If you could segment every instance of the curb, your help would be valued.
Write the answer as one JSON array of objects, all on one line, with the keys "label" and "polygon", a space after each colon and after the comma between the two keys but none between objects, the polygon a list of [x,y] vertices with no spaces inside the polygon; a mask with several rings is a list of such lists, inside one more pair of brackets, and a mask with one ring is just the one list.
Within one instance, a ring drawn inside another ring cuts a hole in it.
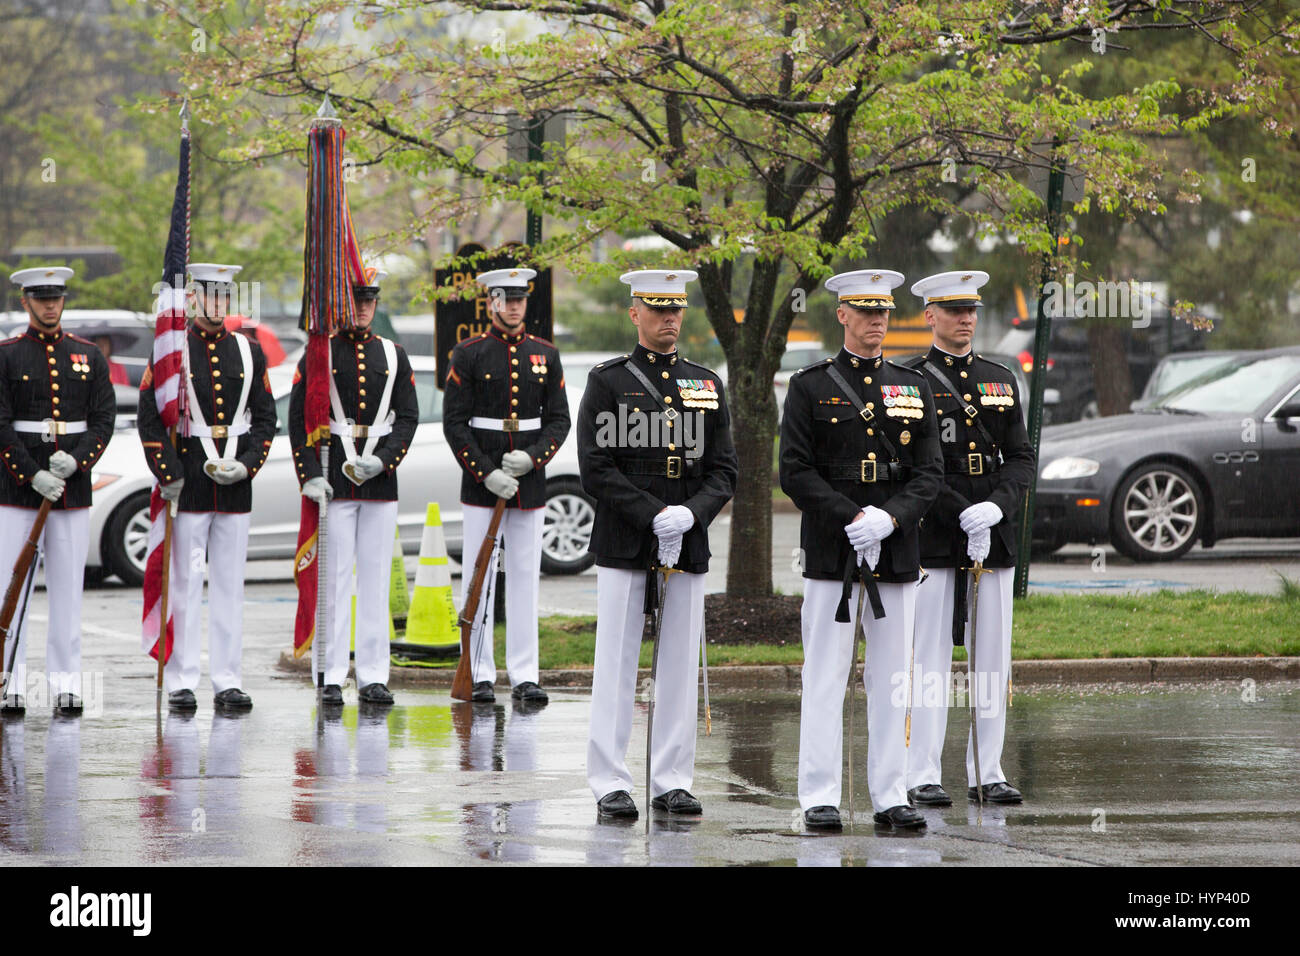
[{"label": "curb", "polygon": [[[1016,685],[1059,684],[1199,682],[1226,680],[1300,680],[1300,657],[1222,657],[1182,658],[1146,658],[1013,661],[1012,679]],[[710,688],[738,691],[760,689],[799,691],[801,667],[797,665],[738,665],[710,667],[709,676]],[[391,668],[390,687],[450,687],[455,668]],[[541,671],[540,677],[545,687],[590,689],[592,681],[592,668]],[[280,671],[309,677],[311,662],[282,652],[277,666]],[[649,676],[649,668],[638,669],[638,683]],[[953,671],[966,672],[965,661],[953,664]],[[504,679],[498,678],[497,687],[507,687]]]}]

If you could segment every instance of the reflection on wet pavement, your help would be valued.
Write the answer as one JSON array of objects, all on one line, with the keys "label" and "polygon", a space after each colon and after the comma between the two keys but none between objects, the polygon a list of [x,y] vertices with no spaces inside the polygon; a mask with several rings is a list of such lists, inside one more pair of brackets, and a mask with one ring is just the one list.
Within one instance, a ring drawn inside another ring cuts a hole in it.
[{"label": "reflection on wet pavement", "polygon": [[[876,833],[863,774],[856,779],[853,826],[838,834],[802,833],[795,795],[799,696],[767,690],[713,697],[713,736],[700,738],[694,791],[705,807],[698,820],[655,814],[647,837],[643,820],[599,824],[584,774],[589,696],[552,689],[549,707],[451,702],[445,692],[404,690],[393,709],[344,708],[318,717],[310,688],[270,678],[253,691],[257,709],[241,717],[169,714],[156,726],[152,702],[107,701],[103,716],[69,720],[36,713],[0,721],[0,857],[11,862],[121,864],[166,863],[304,865],[478,864],[675,865],[740,863],[810,866],[976,864],[1275,864],[1300,862],[1300,684],[1259,684],[1251,697],[1234,684],[1148,688],[1017,688],[1002,766],[1027,799],[1023,806],[977,808],[958,798],[952,808],[925,810],[929,829],[919,834]],[[952,710],[944,755],[945,787],[960,798],[965,712]],[[632,740],[645,735],[645,705],[638,704]],[[648,811],[644,793],[632,794],[643,814]],[[638,747],[628,755],[639,780]]]}]

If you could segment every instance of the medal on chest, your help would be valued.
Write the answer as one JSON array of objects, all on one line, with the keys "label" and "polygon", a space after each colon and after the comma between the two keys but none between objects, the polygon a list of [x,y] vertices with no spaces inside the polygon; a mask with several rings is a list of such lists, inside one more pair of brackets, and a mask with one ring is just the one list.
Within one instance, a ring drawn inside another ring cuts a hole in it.
[{"label": "medal on chest", "polygon": [[924,416],[924,411],[919,386],[882,384],[880,388],[887,416],[907,420],[918,419]]},{"label": "medal on chest", "polygon": [[529,357],[533,372],[539,375],[544,375],[548,372],[547,360],[547,356],[540,354],[531,354]]},{"label": "medal on chest", "polygon": [[1010,406],[1014,402],[1010,383],[991,382],[989,383],[977,383],[977,388],[980,394],[980,403],[985,406]]},{"label": "medal on chest", "polygon": [[715,382],[711,380],[689,379],[679,379],[676,382],[683,405],[687,407],[708,410],[716,410],[718,406],[718,395]]}]

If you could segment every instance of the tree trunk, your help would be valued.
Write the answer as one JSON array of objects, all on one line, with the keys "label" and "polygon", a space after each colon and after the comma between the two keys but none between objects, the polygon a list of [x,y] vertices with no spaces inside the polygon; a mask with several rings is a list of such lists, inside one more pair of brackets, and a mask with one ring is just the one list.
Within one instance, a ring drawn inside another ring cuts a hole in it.
[{"label": "tree trunk", "polygon": [[1114,322],[1100,321],[1088,327],[1089,350],[1092,366],[1094,388],[1100,416],[1107,416],[1128,413],[1133,396],[1132,375],[1128,365],[1126,329]]},{"label": "tree trunk", "polygon": [[772,592],[772,465],[776,428],[776,410],[772,382],[773,374],[747,370],[729,356],[730,400],[733,439],[739,463],[739,476],[733,502],[727,576],[727,594],[739,597],[769,596]]}]

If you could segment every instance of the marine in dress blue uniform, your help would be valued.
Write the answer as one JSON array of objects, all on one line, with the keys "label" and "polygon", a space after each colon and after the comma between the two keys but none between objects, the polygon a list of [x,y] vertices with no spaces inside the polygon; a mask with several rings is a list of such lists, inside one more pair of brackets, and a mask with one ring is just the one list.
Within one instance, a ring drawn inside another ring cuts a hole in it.
[{"label": "marine in dress blue uniform", "polygon": [[5,663],[18,640],[13,669],[0,710],[21,715],[28,695],[48,692],[58,712],[72,716],[82,712],[80,657],[83,577],[89,538],[89,509],[92,497],[92,470],[113,435],[116,407],[107,361],[92,342],[64,332],[60,325],[71,268],[48,266],[17,271],[9,277],[20,290],[29,325],[24,332],[0,344],[0,483],[0,575],[6,586],[44,498],[53,502],[42,536],[46,589],[50,599],[45,679],[29,684],[25,663],[29,614],[4,644]]},{"label": "marine in dress blue uniform", "polygon": [[387,686],[390,664],[389,627],[390,560],[398,521],[398,468],[412,445],[420,414],[410,362],[403,347],[370,331],[385,272],[367,267],[364,283],[352,286],[357,327],[337,331],[330,340],[331,359],[330,472],[327,480],[315,450],[307,445],[304,413],[306,356],[300,360],[290,397],[289,432],[297,475],[303,495],[328,508],[330,589],[333,629],[326,646],[324,705],[342,705],[342,686],[348,673],[352,614],[348,613],[355,592],[355,668],[359,701],[366,706],[389,707],[395,701]]},{"label": "marine in dress blue uniform", "polygon": [[[529,289],[535,270],[512,267],[478,274],[477,282],[488,290],[491,325],[486,333],[459,343],[452,351],[444,394],[443,427],[448,444],[462,468],[463,554],[469,571],[488,530],[492,511],[499,498],[507,502],[501,525],[507,586],[506,663],[513,698],[536,705],[547,703],[547,693],[538,685],[537,610],[546,489],[545,466],[562,446],[571,426],[560,355],[553,343],[525,331],[525,314]],[[496,672],[493,655],[494,586],[497,556],[494,552],[470,639],[474,701],[493,701]],[[473,574],[462,576],[462,606],[467,597]]]},{"label": "marine in dress blue uniform", "polygon": [[692,793],[696,738],[700,645],[703,623],[709,525],[733,495],[738,471],[723,383],[716,372],[681,357],[676,346],[687,298],[685,284],[697,277],[692,271],[643,270],[622,275],[634,298],[628,314],[638,329],[638,344],[631,353],[598,365],[590,372],[579,415],[578,444],[582,486],[597,502],[590,548],[596,557],[598,604],[587,775],[601,817],[637,817],[626,753],[630,737],[647,586],[655,577],[653,567],[674,567],[684,573],[669,575],[665,586],[651,748],[652,808],[672,813],[698,815],[703,808]]},{"label": "marine in dress blue uniform", "polygon": [[159,483],[162,497],[178,501],[172,532],[169,609],[173,615],[174,645],[163,674],[170,708],[184,712],[197,708],[195,693],[200,677],[204,570],[208,578],[210,677],[217,709],[246,710],[252,707],[251,697],[242,690],[242,636],[243,590],[252,501],[252,482],[268,455],[278,421],[262,351],[254,341],[224,327],[234,280],[242,266],[196,262],[188,267],[193,287],[188,304],[194,316],[186,335],[189,435],[179,434],[173,447],[156,407],[152,363],[142,378],[137,425],[148,466]]},{"label": "marine in dress blue uniform", "polygon": [[[892,292],[904,276],[888,270],[861,270],[832,276],[825,285],[839,297],[837,316],[844,329],[844,346],[836,356],[803,369],[791,378],[781,423],[780,485],[802,512],[801,536],[804,588],[801,629],[804,648],[798,786],[805,826],[816,829],[840,829],[843,699],[853,654],[854,626],[862,580],[879,608],[864,620],[866,650],[863,674],[868,706],[867,779],[876,823],[886,828],[924,828],[924,818],[908,804],[906,789],[905,685],[909,665],[919,571],[918,524],[940,487],[942,472],[932,393],[921,374],[884,360],[881,349],[894,303]],[[858,577],[867,573],[845,594],[848,576]]]},{"label": "marine in dress blue uniform", "polygon": [[985,802],[1021,803],[1021,793],[1009,784],[1001,765],[1009,691],[1013,588],[1019,504],[1035,472],[1035,456],[1024,425],[1021,401],[1012,371],[972,353],[981,289],[989,274],[977,271],[948,271],[916,281],[911,291],[925,302],[925,317],[935,336],[930,352],[909,364],[925,376],[935,395],[945,469],[945,482],[922,524],[921,555],[930,575],[919,589],[915,642],[913,738],[908,768],[909,795],[918,806],[948,806],[952,800],[941,785],[940,759],[947,725],[952,645],[969,642],[968,569],[978,560],[989,571],[980,582],[974,675],[968,679],[969,703],[975,707],[982,780],[976,782],[973,743],[968,736],[967,759],[968,795],[978,798],[974,786],[983,785]]}]

